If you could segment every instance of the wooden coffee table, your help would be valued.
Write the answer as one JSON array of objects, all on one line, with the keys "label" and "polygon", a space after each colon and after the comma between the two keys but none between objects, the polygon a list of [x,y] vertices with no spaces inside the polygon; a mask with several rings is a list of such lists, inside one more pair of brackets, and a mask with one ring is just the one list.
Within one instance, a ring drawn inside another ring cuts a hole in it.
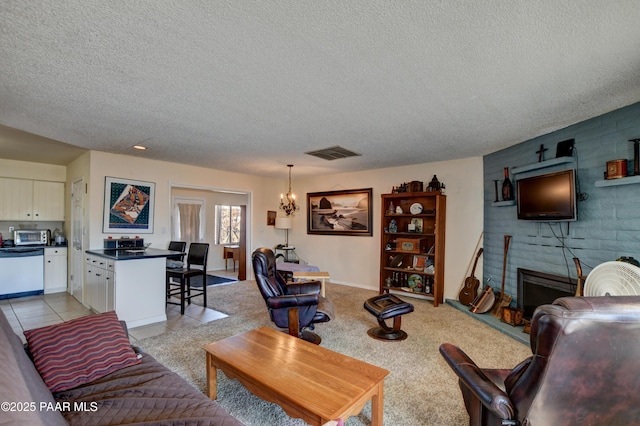
[{"label": "wooden coffee table", "polygon": [[389,372],[384,369],[313,344],[268,327],[261,327],[205,346],[207,365],[207,394],[212,399],[217,399],[217,368],[221,369],[227,377],[238,380],[253,394],[265,400],[280,405],[290,417],[301,418],[311,425],[321,425],[339,418],[345,419],[359,413],[368,400],[372,400],[372,426],[383,426],[383,381]]}]

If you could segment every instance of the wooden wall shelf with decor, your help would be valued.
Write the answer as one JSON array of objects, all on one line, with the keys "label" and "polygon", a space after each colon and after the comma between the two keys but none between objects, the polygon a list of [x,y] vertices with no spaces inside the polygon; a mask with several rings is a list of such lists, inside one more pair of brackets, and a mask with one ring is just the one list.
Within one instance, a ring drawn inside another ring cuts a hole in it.
[{"label": "wooden wall shelf with decor", "polygon": [[431,192],[413,192],[382,194],[380,274],[380,293],[389,292],[431,300],[436,308],[443,301],[444,283],[444,266],[446,211],[446,197],[440,190]]}]

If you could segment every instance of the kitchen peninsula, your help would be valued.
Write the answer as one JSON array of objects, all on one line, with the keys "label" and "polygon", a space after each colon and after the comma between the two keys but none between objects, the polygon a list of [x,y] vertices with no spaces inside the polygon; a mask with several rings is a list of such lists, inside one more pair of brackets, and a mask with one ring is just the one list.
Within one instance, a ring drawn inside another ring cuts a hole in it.
[{"label": "kitchen peninsula", "polygon": [[126,321],[128,327],[131,328],[166,320],[165,299],[166,257],[184,254],[184,253],[168,250],[148,248],[125,250],[103,249],[86,250],[85,255],[85,303],[98,313],[115,310],[120,320]]}]

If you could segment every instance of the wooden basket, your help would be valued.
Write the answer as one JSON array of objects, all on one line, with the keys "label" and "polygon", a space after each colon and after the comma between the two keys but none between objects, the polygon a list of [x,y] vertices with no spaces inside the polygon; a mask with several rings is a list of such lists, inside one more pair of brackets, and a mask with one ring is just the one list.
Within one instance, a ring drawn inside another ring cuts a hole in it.
[{"label": "wooden basket", "polygon": [[508,306],[510,307],[503,307],[502,312],[501,321],[511,325],[512,326],[520,326],[524,324],[524,319],[523,317],[524,311],[520,309],[515,308]]}]

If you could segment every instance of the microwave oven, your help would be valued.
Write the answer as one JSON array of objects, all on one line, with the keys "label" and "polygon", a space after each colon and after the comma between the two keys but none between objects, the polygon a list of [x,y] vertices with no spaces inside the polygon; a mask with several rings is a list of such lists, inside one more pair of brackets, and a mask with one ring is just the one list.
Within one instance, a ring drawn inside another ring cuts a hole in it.
[{"label": "microwave oven", "polygon": [[33,245],[50,245],[50,230],[14,230],[14,242],[16,246]]}]

